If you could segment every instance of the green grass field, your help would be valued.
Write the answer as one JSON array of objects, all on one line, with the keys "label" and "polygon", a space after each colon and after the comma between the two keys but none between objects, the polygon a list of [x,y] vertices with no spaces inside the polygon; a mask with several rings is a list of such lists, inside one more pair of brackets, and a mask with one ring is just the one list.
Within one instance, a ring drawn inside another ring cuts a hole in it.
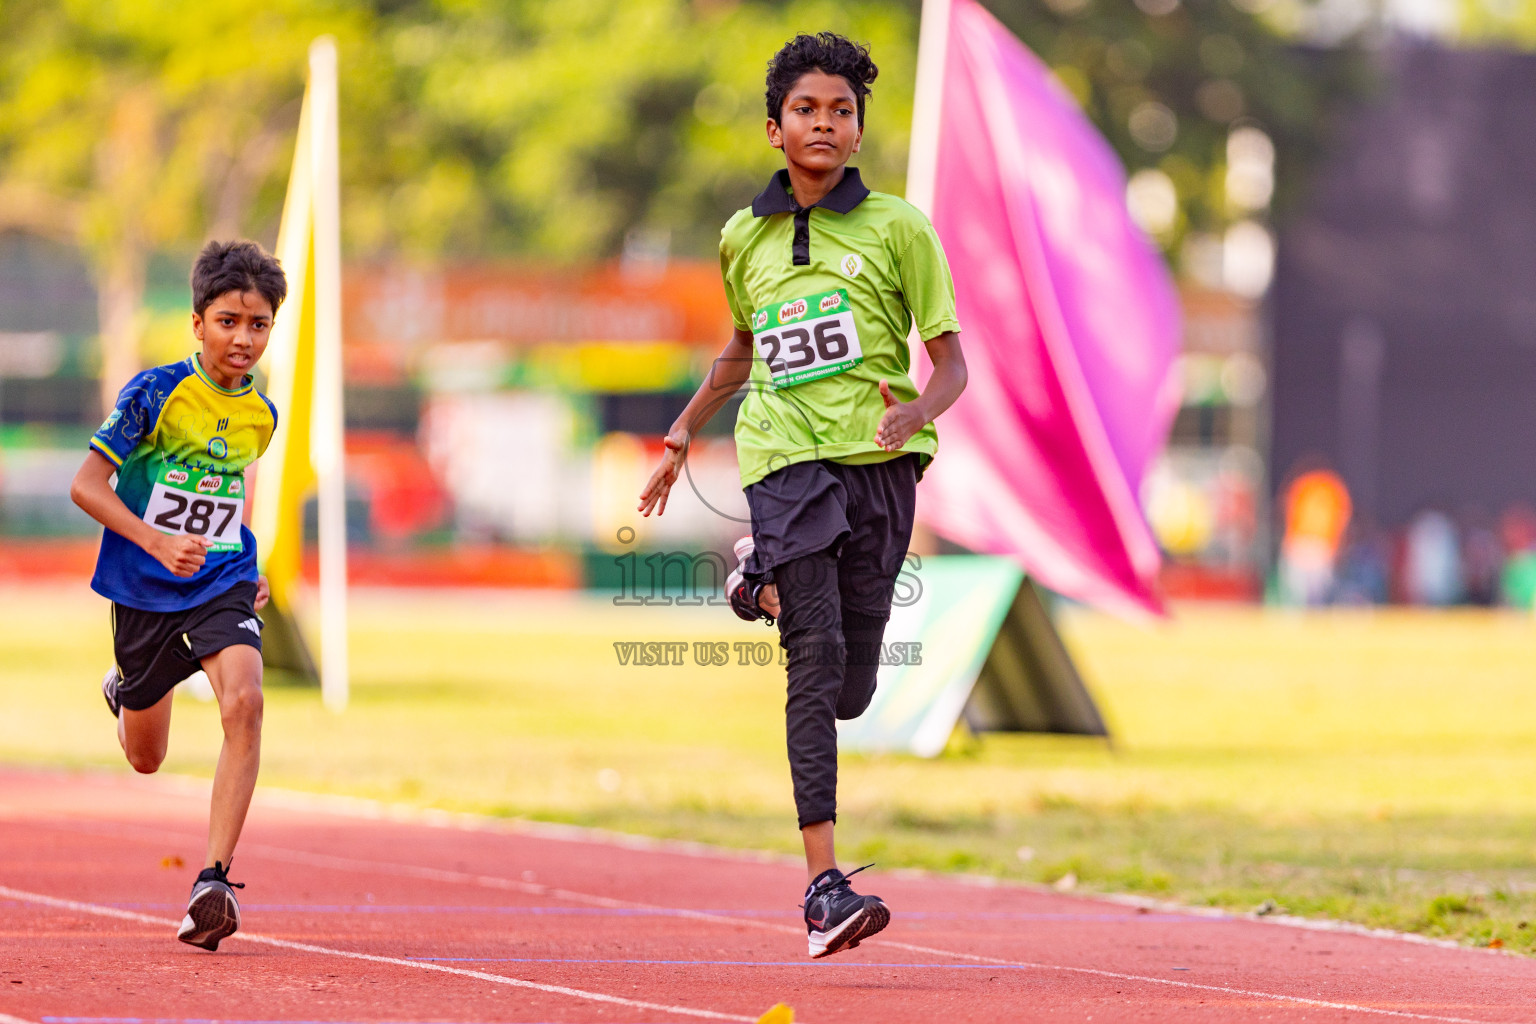
[{"label": "green grass field", "polygon": [[[1536,621],[1500,613],[1353,612],[1301,616],[1247,609],[1185,608],[1166,626],[1139,627],[1085,612],[1068,612],[1062,628],[1114,733],[1114,741],[1045,736],[957,736],[944,758],[845,758],[841,782],[844,859],[963,871],[1246,910],[1262,907],[1536,951],[1536,726]],[[340,717],[323,711],[314,690],[269,687],[263,784],[792,852],[798,849],[783,744],[781,668],[620,667],[614,641],[772,639],[770,629],[740,623],[717,609],[619,609],[603,599],[575,595],[363,592],[353,599],[353,705]],[[105,605],[83,588],[0,587],[0,762],[116,767],[126,771],[96,685],[111,656]],[[168,772],[210,775],[220,740],[214,707],[179,696]]]}]

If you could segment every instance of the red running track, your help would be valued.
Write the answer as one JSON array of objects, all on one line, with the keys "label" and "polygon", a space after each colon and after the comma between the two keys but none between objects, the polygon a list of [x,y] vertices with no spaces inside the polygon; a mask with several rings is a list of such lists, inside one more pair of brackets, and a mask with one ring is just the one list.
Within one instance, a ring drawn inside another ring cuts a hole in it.
[{"label": "red running track", "polygon": [[187,780],[0,770],[0,1024],[340,1024],[429,1022],[678,1024],[701,1021],[754,1021],[776,1002],[789,1003],[801,1024],[1063,1021],[1137,1022],[1318,1021],[1536,1021],[1536,962],[1503,954],[1210,914],[1153,911],[1021,887],[872,871],[861,877],[893,907],[893,924],[878,938],[828,960],[808,961],[796,904],[804,875],[793,862],[566,829],[443,815],[397,813],[361,803],[260,792],[236,861],[246,927],[213,955],[175,942],[174,934],[203,844],[207,786]]}]

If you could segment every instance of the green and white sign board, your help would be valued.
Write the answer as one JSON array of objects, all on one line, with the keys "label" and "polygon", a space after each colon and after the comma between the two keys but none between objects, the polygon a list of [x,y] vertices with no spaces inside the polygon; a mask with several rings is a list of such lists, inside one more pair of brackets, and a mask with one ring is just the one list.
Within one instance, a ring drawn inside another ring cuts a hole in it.
[{"label": "green and white sign board", "polygon": [[[1012,559],[994,556],[931,556],[908,568],[898,598],[885,633],[885,645],[904,644],[909,656],[915,643],[918,655],[880,666],[875,698],[860,719],[839,722],[839,748],[859,752],[902,751],[930,758],[940,753],[962,717],[974,731],[1036,731],[1108,736],[1103,720],[1062,644],[1038,591]],[[915,592],[913,601],[900,599]]]}]

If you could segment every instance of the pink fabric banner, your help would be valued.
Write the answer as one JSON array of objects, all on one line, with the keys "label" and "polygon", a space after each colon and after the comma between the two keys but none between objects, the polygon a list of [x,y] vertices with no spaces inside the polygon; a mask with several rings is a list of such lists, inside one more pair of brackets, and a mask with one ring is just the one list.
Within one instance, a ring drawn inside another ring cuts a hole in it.
[{"label": "pink fabric banner", "polygon": [[[1127,214],[1124,173],[1114,153],[1040,61],[974,0],[952,0],[947,36],[931,216],[953,268],[969,382],[965,395],[938,421],[941,449],[919,493],[919,517],[942,536],[976,551],[1013,556],[1043,585],[1076,600],[1121,613],[1162,613],[1156,582],[1161,556],[1137,499],[1141,480],[1163,447],[1179,399],[1173,364],[1179,348],[1180,317],[1175,289],[1161,257]],[[918,356],[920,382],[932,371],[924,353]]]}]

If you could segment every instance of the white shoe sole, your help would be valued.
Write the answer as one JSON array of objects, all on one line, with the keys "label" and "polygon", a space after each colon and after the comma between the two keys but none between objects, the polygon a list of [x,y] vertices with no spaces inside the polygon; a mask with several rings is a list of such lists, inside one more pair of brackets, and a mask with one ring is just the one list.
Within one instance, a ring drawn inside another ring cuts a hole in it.
[{"label": "white shoe sole", "polygon": [[238,904],[231,893],[216,886],[210,885],[194,896],[188,906],[186,915],[177,933],[177,938],[182,942],[216,952],[220,941],[237,931],[240,926],[240,914]]},{"label": "white shoe sole", "polygon": [[808,938],[808,951],[811,958],[822,958],[846,949],[854,948],[864,939],[876,934],[888,925],[890,917],[890,911],[882,901],[866,906],[843,922],[838,927],[826,932],[810,931]]}]

